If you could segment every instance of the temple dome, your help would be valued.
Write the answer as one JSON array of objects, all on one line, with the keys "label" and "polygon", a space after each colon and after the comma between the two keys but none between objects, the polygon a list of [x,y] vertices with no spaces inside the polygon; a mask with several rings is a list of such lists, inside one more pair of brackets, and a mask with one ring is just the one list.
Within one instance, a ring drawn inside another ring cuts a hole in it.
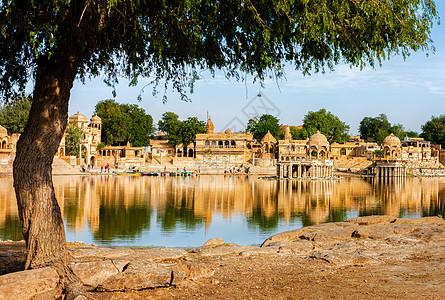
[{"label": "temple dome", "polygon": [[392,133],[389,135],[383,140],[382,145],[383,146],[394,146],[399,147],[401,146],[401,142],[399,138]]},{"label": "temple dome", "polygon": [[264,136],[261,141],[262,142],[270,142],[275,143],[277,142],[275,138],[274,138],[270,132],[269,130]]},{"label": "temple dome", "polygon": [[227,128],[225,132],[223,133],[228,134],[232,134],[232,130],[231,132],[230,128]]},{"label": "temple dome", "polygon": [[315,145],[318,147],[329,147],[329,143],[325,135],[321,134],[319,130],[317,130],[317,132],[310,137],[307,143],[308,146],[310,147],[314,145]]},{"label": "temple dome", "polygon": [[73,122],[82,123],[88,123],[88,117],[87,117],[84,115],[80,114],[79,110],[77,113],[69,117],[69,123],[75,123]]},{"label": "temple dome", "polygon": [[0,125],[0,136],[7,136],[7,129],[4,127]]},{"label": "temple dome", "polygon": [[91,123],[101,123],[101,119],[97,114],[95,115],[91,118]]}]

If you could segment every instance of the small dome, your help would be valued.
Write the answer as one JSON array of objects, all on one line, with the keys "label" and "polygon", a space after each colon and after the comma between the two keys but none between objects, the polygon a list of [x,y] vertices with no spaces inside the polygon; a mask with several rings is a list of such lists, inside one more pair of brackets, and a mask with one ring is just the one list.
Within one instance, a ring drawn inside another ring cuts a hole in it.
[{"label": "small dome", "polygon": [[229,129],[231,128],[227,128],[225,132],[223,133],[227,134],[231,134],[233,132]]},{"label": "small dome", "polygon": [[91,118],[91,123],[101,123],[101,119],[97,114],[95,115]]},{"label": "small dome", "polygon": [[88,117],[87,117],[84,115],[80,114],[80,112],[77,112],[77,113],[69,117],[69,123],[75,123],[73,122],[82,123],[88,123]]},{"label": "small dome", "polygon": [[382,146],[394,146],[399,147],[401,146],[401,142],[399,138],[392,133],[384,139],[382,143]]},{"label": "small dome", "polygon": [[318,146],[319,147],[326,146],[324,147],[329,147],[329,143],[325,135],[321,134],[319,130],[317,130],[317,133],[313,134],[309,139],[307,143],[308,146],[310,147],[314,145]]},{"label": "small dome", "polygon": [[9,135],[7,133],[7,129],[0,125],[0,136],[5,136]]},{"label": "small dome", "polygon": [[275,143],[277,142],[275,138],[274,138],[270,132],[269,130],[263,138],[262,138],[261,142],[270,142]]}]

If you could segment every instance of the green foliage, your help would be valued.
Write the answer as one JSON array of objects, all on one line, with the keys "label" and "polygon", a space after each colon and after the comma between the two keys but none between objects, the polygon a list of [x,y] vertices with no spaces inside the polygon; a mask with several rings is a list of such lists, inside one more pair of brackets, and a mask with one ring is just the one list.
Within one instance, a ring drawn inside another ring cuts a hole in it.
[{"label": "green foliage", "polygon": [[382,158],[383,156],[383,151],[381,150],[374,150],[374,152],[373,152],[375,157],[378,158]]},{"label": "green foliage", "polygon": [[432,116],[431,120],[427,121],[421,128],[422,128],[422,132],[420,136],[426,140],[430,141],[434,144],[438,144],[442,146],[442,148],[445,148],[445,114],[437,117],[433,116]]},{"label": "green foliage", "polygon": [[162,115],[162,119],[158,121],[158,129],[166,133],[170,144],[176,146],[182,143],[185,148],[192,142],[194,142],[196,135],[197,134],[206,132],[206,123],[197,119],[196,117],[190,117],[186,120],[180,122],[178,115],[172,112],[166,112]]},{"label": "green foliage", "polygon": [[298,140],[302,140],[306,139],[308,135],[305,129],[303,128],[301,128],[301,129],[296,126],[290,126],[290,130],[292,138]]},{"label": "green foliage", "polygon": [[246,130],[252,133],[254,138],[259,141],[266,135],[268,131],[277,139],[279,139],[281,134],[281,129],[279,123],[279,119],[274,116],[268,114],[264,114],[259,117],[249,119]]},{"label": "green foliage", "polygon": [[359,130],[361,138],[369,142],[376,142],[381,145],[383,139],[392,133],[398,137],[403,140],[405,136],[410,133],[405,131],[403,125],[399,124],[391,125],[387,118],[386,114],[381,114],[377,117],[364,117],[360,123]]},{"label": "green foliage", "polygon": [[101,142],[97,145],[97,150],[99,150],[105,147],[107,145],[105,143]]},{"label": "green foliage", "polygon": [[431,49],[431,28],[438,17],[433,0],[351,1],[302,0],[246,1],[191,0],[183,1],[150,1],[146,0],[96,1],[13,1],[2,1],[0,10],[0,92],[5,97],[11,96],[14,92],[23,90],[27,82],[39,73],[34,70],[52,64],[75,64],[81,80],[93,76],[105,75],[105,81],[112,86],[116,83],[118,76],[126,76],[134,86],[140,76],[152,78],[154,84],[169,83],[184,96],[184,88],[193,88],[199,69],[224,70],[227,77],[240,78],[239,71],[252,74],[261,81],[269,75],[282,76],[284,62],[289,61],[304,73],[324,71],[341,62],[356,66],[375,65],[397,53],[405,57],[414,51]]},{"label": "green foliage", "polygon": [[145,110],[134,104],[120,104],[112,100],[105,100],[97,103],[95,107],[95,112],[102,120],[102,141],[108,145],[115,145],[124,144],[128,141],[131,141],[133,146],[139,147],[144,146],[149,144],[149,139],[153,132],[153,120],[151,116],[145,113]]},{"label": "green foliage", "polygon": [[180,140],[183,145],[184,149],[186,147],[195,140],[196,136],[196,134],[205,133],[206,131],[206,123],[203,121],[198,120],[196,117],[190,117],[183,121],[182,121],[179,127],[179,132]]},{"label": "green foliage", "polygon": [[323,134],[324,134],[330,143],[337,142],[344,142],[349,140],[349,125],[347,125],[343,122],[336,116],[329,112],[324,109],[320,109],[319,111],[315,112],[310,112],[304,117],[303,126],[303,132],[301,132],[302,137],[305,138],[309,137],[314,134],[319,130]]},{"label": "green foliage", "polygon": [[80,144],[84,137],[83,131],[82,130],[78,125],[76,122],[74,123],[70,123],[67,127],[66,132],[67,134],[65,138],[65,145],[67,153],[67,154],[79,157]]},{"label": "green foliage", "polygon": [[412,138],[418,138],[419,136],[420,135],[416,132],[412,131],[408,131],[406,132],[405,132],[407,137]]},{"label": "green foliage", "polygon": [[13,99],[8,103],[5,104],[0,107],[0,125],[8,129],[13,133],[21,133],[23,132],[28,119],[28,117],[32,102],[32,95],[26,96],[18,96]]}]

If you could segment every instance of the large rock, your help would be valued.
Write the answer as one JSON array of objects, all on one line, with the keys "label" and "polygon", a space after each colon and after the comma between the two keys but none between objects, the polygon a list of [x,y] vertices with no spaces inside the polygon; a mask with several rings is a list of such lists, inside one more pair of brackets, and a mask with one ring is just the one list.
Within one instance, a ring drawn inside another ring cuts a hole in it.
[{"label": "large rock", "polygon": [[359,224],[357,225],[362,225],[383,224],[389,224],[394,222],[398,219],[396,217],[387,215],[375,215],[371,216],[357,217],[345,220],[345,222],[349,222]]},{"label": "large rock", "polygon": [[111,276],[97,287],[97,291],[114,291],[137,290],[150,288],[163,287],[172,285],[176,285],[182,282],[186,279],[191,280],[196,280],[205,277],[213,276],[214,270],[203,264],[191,263],[186,262],[175,264],[163,264],[144,261],[132,261],[124,271],[118,274]]},{"label": "large rock", "polygon": [[110,277],[119,273],[124,268],[120,269],[110,260],[106,260],[104,261],[95,261],[84,263],[79,263],[71,265],[71,268],[75,275],[81,279],[84,284],[89,290],[93,290],[100,284],[105,281]]},{"label": "large rock", "polygon": [[59,283],[59,275],[53,268],[48,267],[37,269],[12,273],[0,276],[0,299],[30,299],[39,295],[40,294],[46,294],[50,293],[56,289]]},{"label": "large rock", "polygon": [[221,238],[214,238],[210,239],[204,243],[204,246],[219,245],[224,244],[224,240]]},{"label": "large rock", "polygon": [[137,290],[166,286],[167,286],[171,283],[172,275],[172,269],[155,263],[141,265],[137,265],[130,263],[130,264],[125,271],[112,276],[96,287],[98,291],[114,291]]},{"label": "large rock", "polygon": [[183,258],[189,253],[185,250],[180,248],[150,248],[148,249],[141,249],[135,250],[135,256],[140,257],[145,260],[150,261],[176,260]]},{"label": "large rock", "polygon": [[87,248],[81,248],[73,249],[69,250],[69,253],[73,259],[81,261],[87,261],[91,259],[96,260],[99,258],[109,259],[127,256],[135,253],[135,250],[130,248],[118,247],[89,247]]}]

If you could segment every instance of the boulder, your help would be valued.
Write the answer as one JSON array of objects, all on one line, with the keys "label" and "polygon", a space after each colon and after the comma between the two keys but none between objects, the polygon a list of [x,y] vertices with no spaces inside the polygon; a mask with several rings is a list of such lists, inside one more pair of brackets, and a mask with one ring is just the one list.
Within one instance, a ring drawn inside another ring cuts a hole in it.
[{"label": "boulder", "polygon": [[148,249],[139,249],[135,250],[135,256],[147,261],[153,261],[174,260],[183,258],[189,253],[185,250],[180,248],[150,248]]},{"label": "boulder", "polygon": [[362,225],[383,224],[389,224],[394,222],[398,219],[396,217],[387,215],[371,215],[373,216],[356,217],[345,220],[345,222],[349,222],[359,224],[357,225]]},{"label": "boulder", "polygon": [[210,239],[204,243],[204,246],[217,245],[219,245],[224,244],[224,240],[221,238],[213,238],[211,239]]},{"label": "boulder", "polygon": [[39,295],[40,294],[47,294],[52,292],[57,289],[59,282],[59,276],[55,269],[49,267],[37,269],[22,271],[8,274],[0,276],[0,299],[30,299]]},{"label": "boulder", "polygon": [[71,264],[71,268],[75,275],[80,278],[88,290],[93,290],[100,284],[110,277],[119,273],[120,271],[116,266],[111,260],[105,260],[103,261],[95,261],[84,263]]},{"label": "boulder", "polygon": [[69,250],[69,253],[73,259],[83,261],[87,261],[90,259],[96,260],[99,258],[109,259],[114,258],[122,257],[134,254],[136,251],[130,248],[118,247],[88,247],[86,248],[78,248]]}]

